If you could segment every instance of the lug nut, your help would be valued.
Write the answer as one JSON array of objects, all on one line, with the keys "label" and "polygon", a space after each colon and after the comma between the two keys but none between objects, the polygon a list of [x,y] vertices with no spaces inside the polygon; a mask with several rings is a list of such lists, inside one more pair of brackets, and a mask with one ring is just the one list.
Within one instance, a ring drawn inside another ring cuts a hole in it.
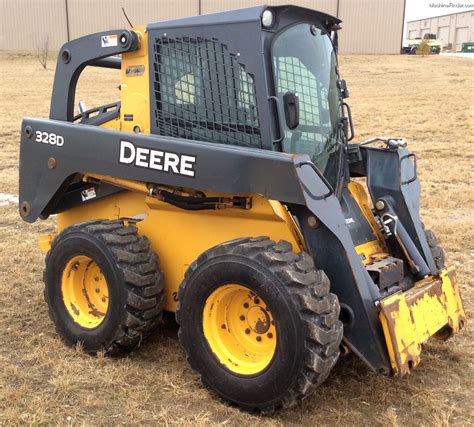
[{"label": "lug nut", "polygon": [[257,298],[256,297],[254,301],[257,306],[260,302],[261,301]]},{"label": "lug nut", "polygon": [[262,338],[261,336],[257,336],[256,339],[258,342],[261,342]]},{"label": "lug nut", "polygon": [[245,328],[245,333],[247,334],[251,334],[249,333],[251,332],[249,328],[247,328],[246,330]]},{"label": "lug nut", "polygon": [[104,297],[102,297],[102,302],[106,302],[106,298]]},{"label": "lug nut", "polygon": [[100,289],[98,288],[96,288],[95,291],[96,293],[100,293]]},{"label": "lug nut", "polygon": [[273,339],[273,334],[272,333],[268,333],[267,336],[267,337],[271,339],[272,337]]},{"label": "lug nut", "polygon": [[240,318],[241,321],[244,321],[245,320],[245,316],[243,315],[241,315]]},{"label": "lug nut", "polygon": [[221,327],[222,329],[226,329],[226,325],[224,324],[222,324]]},{"label": "lug nut", "polygon": [[247,309],[248,307],[249,309],[249,304],[248,303],[244,303],[243,306],[243,307]]}]

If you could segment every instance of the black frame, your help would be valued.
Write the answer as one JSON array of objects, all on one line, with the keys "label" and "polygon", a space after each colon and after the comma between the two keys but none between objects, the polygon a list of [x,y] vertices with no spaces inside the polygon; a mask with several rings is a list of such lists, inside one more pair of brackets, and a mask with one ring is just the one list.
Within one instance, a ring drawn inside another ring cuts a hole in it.
[{"label": "black frame", "polygon": [[[50,119],[67,121],[72,122],[74,119],[74,109],[75,95],[77,83],[82,72],[86,66],[94,66],[110,68],[117,68],[118,62],[116,59],[108,57],[126,52],[137,50],[139,46],[138,36],[133,31],[122,29],[123,30],[107,31],[86,36],[73,40],[65,44],[61,49],[58,56],[51,100]],[[112,36],[117,36],[117,46],[103,47],[101,41],[103,37],[109,37]]]}]

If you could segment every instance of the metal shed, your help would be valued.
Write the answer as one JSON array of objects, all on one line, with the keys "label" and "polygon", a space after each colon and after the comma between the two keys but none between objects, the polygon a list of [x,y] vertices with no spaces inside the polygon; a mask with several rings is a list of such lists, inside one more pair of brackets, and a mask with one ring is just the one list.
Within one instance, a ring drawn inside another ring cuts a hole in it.
[{"label": "metal shed", "polygon": [[[33,50],[47,40],[51,50],[58,50],[63,43],[70,39],[98,31],[123,27],[127,25],[121,10],[123,6],[134,25],[144,25],[151,22],[246,7],[265,3],[261,0],[82,0],[0,0],[0,50]],[[397,54],[400,50],[403,27],[405,0],[293,0],[294,4],[322,11],[343,19],[343,30],[340,35],[340,53],[389,54]],[[279,5],[291,3],[287,0],[272,0],[268,5]]]}]

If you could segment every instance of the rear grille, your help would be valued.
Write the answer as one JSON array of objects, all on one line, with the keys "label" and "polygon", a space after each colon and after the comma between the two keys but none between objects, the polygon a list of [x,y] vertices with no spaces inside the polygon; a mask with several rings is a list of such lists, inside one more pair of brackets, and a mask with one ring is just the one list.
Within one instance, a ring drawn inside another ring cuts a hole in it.
[{"label": "rear grille", "polygon": [[155,58],[154,65],[155,123],[159,135],[228,144],[255,147],[261,147],[261,140],[254,77],[245,70],[245,66],[239,63],[237,56],[229,52],[226,46],[215,40],[182,37],[173,39],[167,38],[155,38],[154,49]]}]

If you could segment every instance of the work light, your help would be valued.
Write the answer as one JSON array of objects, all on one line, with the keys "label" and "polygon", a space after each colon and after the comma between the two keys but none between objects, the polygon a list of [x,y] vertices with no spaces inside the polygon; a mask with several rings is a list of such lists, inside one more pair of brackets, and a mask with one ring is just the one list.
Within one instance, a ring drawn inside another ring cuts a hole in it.
[{"label": "work light", "polygon": [[273,23],[274,16],[272,11],[267,9],[267,10],[264,11],[262,15],[262,25],[265,27],[271,27]]}]

